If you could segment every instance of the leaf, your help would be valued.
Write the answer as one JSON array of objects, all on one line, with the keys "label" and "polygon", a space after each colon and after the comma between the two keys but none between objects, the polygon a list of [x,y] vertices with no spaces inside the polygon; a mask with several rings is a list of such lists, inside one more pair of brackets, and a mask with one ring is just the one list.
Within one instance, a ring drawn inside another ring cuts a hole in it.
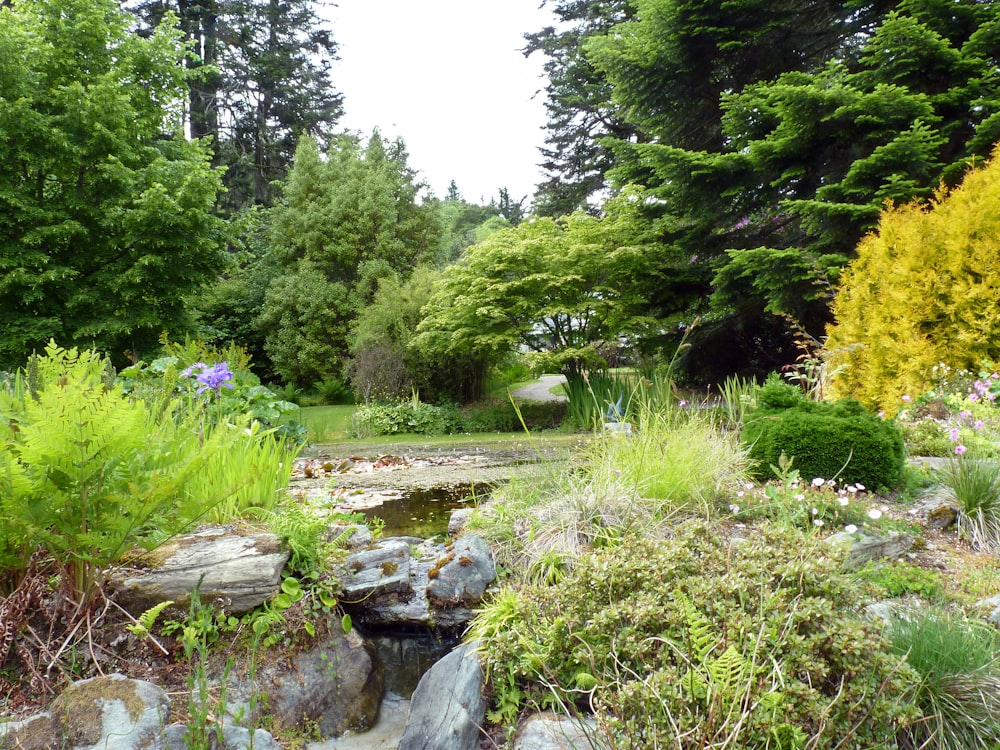
[{"label": "leaf", "polygon": [[341,623],[343,629],[345,634],[350,633],[352,626],[352,619],[349,614],[345,613],[342,618]]}]

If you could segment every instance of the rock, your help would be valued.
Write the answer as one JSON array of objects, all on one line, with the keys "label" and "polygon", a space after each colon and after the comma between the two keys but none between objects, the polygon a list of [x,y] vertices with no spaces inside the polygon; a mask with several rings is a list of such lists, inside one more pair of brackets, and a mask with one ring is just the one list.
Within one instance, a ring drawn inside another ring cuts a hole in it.
[{"label": "rock", "polygon": [[230,676],[227,692],[230,705],[249,704],[251,695],[268,695],[266,713],[280,730],[301,727],[304,720],[313,723],[323,737],[337,736],[349,730],[364,730],[374,723],[383,689],[383,674],[374,657],[374,648],[354,629],[345,634],[338,623],[331,626],[330,633],[311,648],[267,655],[258,666],[252,683],[248,676]]},{"label": "rock", "polygon": [[[231,724],[226,724],[223,728],[223,738],[221,746],[210,734],[211,741],[209,750],[282,750],[280,746],[270,733],[263,729],[257,729],[251,730]],[[164,750],[186,750],[190,747],[189,728],[181,724],[171,724],[163,730],[163,744]]]},{"label": "rock", "polygon": [[373,541],[371,531],[366,525],[351,525],[331,524],[327,529],[323,539],[328,542],[332,542],[339,539],[347,549],[355,549],[369,544]]},{"label": "rock", "polygon": [[604,750],[608,746],[600,740],[595,722],[591,720],[584,722],[578,719],[561,716],[551,713],[542,713],[532,715],[523,720],[518,727],[512,746],[512,750]]},{"label": "rock", "polygon": [[895,532],[886,537],[881,537],[854,532],[854,534],[844,531],[832,535],[825,540],[830,544],[848,547],[849,551],[844,564],[847,568],[855,568],[869,561],[881,559],[895,559],[906,553],[913,545],[913,538],[908,535]]},{"label": "rock", "polygon": [[470,517],[474,512],[474,508],[460,508],[452,511],[449,518],[448,531],[449,537],[456,537],[460,535],[466,526]]},{"label": "rock", "polygon": [[263,533],[246,536],[227,528],[212,528],[179,537],[129,562],[142,568],[120,568],[114,572],[109,583],[117,601],[135,616],[163,601],[172,600],[175,608],[186,612],[192,591],[200,585],[200,599],[230,613],[239,614],[249,611],[272,598],[278,591],[282,571],[290,555],[276,535]]},{"label": "rock", "polygon": [[410,712],[398,750],[478,750],[481,730],[485,716],[485,701],[482,696],[484,677],[476,649],[478,644],[470,643],[458,648],[432,666],[422,677],[410,700]]},{"label": "rock", "polygon": [[469,622],[487,587],[495,579],[496,571],[486,543],[477,535],[466,535],[446,545],[405,538],[386,539],[348,556],[342,582],[343,593],[341,604],[357,622],[372,626],[458,627]]},{"label": "rock", "polygon": [[445,553],[428,572],[429,581],[426,588],[427,597],[433,602],[441,606],[475,606],[480,602],[488,586],[496,577],[496,569],[485,541],[477,535],[469,534],[461,537],[445,547]]},{"label": "rock", "polygon": [[993,608],[993,611],[986,617],[987,621],[996,626],[1000,627],[1000,594],[984,599],[976,603],[976,607]]},{"label": "rock", "polygon": [[909,513],[920,517],[927,528],[942,530],[952,526],[956,521],[958,514],[958,508],[945,497],[937,494],[927,496],[916,503]]},{"label": "rock", "polygon": [[53,701],[47,711],[20,722],[0,724],[0,746],[27,750],[48,750],[52,748],[79,750],[98,748],[105,750],[158,750],[163,747],[161,734],[169,713],[170,699],[160,687],[144,681],[130,679],[119,673],[73,683]]}]

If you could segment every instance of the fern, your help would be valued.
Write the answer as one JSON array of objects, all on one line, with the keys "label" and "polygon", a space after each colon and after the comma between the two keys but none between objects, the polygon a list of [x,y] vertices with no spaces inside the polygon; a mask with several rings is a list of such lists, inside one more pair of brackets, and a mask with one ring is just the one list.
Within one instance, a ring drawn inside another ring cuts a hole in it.
[{"label": "fern", "polygon": [[172,599],[158,603],[142,613],[135,623],[125,626],[132,633],[140,637],[145,637],[150,635],[157,619],[164,609],[174,603]]}]

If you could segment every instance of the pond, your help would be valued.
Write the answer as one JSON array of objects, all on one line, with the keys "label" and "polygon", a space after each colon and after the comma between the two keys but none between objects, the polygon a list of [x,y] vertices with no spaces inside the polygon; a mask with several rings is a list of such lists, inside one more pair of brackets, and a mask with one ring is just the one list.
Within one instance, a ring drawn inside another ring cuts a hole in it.
[{"label": "pond", "polygon": [[379,519],[383,524],[382,537],[413,536],[425,539],[446,535],[452,511],[463,507],[473,507],[488,496],[489,486],[480,482],[426,488],[419,488],[400,491],[397,497],[386,500],[376,507],[368,508],[362,512],[368,520]]}]

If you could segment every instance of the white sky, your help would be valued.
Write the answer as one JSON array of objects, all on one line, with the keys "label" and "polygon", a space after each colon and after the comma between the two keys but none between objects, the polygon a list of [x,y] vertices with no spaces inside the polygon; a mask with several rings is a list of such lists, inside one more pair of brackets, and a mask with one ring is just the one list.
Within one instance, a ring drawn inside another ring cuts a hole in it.
[{"label": "white sky", "polygon": [[333,37],[339,46],[339,60],[334,65],[332,80],[344,97],[345,114],[339,124],[368,136],[376,125],[384,137],[402,137],[407,146],[410,164],[438,197],[444,197],[453,178],[464,198],[471,202],[489,202],[505,186],[515,201],[527,195],[526,208],[540,178],[538,148],[544,144],[543,58],[538,52],[526,59],[519,50],[525,46],[523,33],[537,31],[554,22],[550,11],[537,8],[542,0],[335,0],[336,4],[321,11],[332,20]]}]

